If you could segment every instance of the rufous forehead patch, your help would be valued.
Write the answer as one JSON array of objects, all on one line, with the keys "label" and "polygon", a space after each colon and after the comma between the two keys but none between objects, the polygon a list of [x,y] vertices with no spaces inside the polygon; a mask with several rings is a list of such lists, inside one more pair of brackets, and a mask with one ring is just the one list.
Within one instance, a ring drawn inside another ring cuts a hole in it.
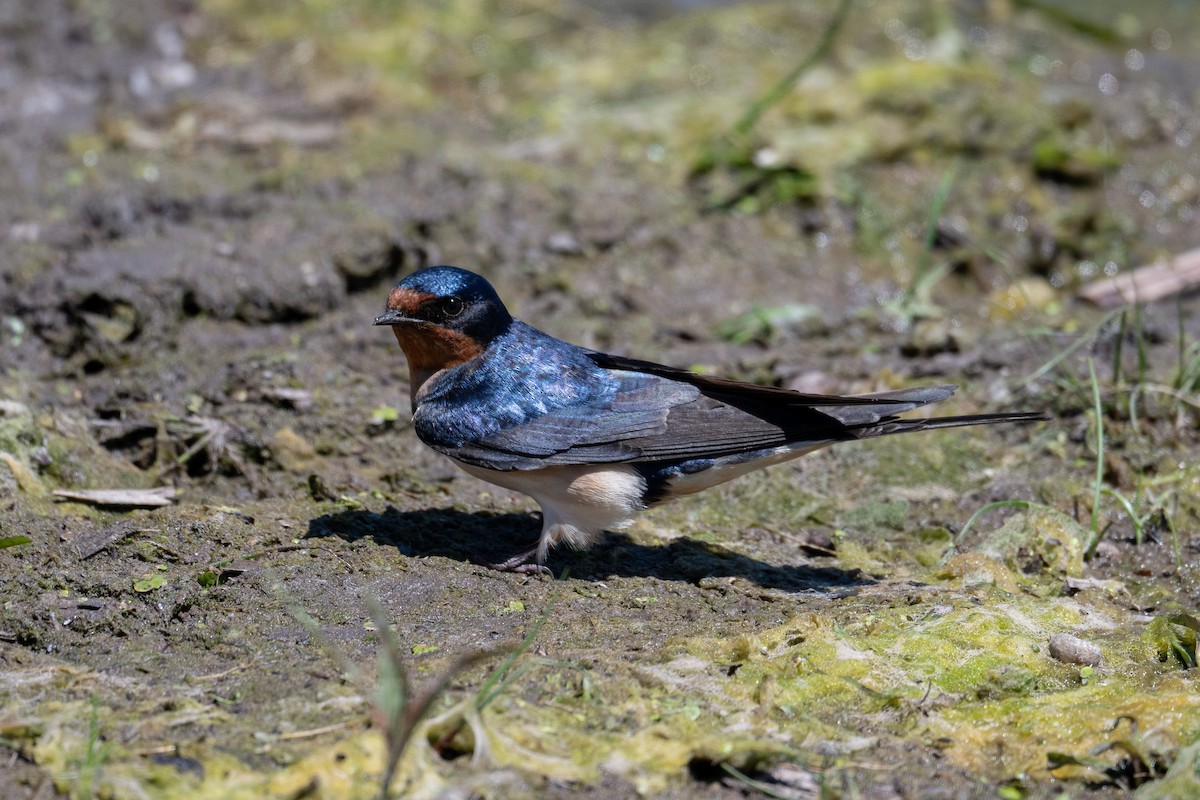
[{"label": "rufous forehead patch", "polygon": [[403,286],[396,286],[389,294],[386,305],[388,309],[397,311],[407,316],[413,316],[423,304],[435,298],[433,294],[419,291]]}]

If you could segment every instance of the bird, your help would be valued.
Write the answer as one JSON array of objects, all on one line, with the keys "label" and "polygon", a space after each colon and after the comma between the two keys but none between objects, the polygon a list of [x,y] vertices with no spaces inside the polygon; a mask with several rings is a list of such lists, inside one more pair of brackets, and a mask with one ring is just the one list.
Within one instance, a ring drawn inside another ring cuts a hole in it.
[{"label": "bird", "polygon": [[542,509],[542,527],[536,545],[490,567],[526,573],[549,573],[544,565],[552,547],[562,544],[583,550],[600,540],[603,531],[623,528],[641,511],[837,443],[895,434],[983,424],[1031,422],[1047,418],[1042,412],[1028,411],[904,419],[897,415],[949,398],[957,386],[936,385],[872,394],[844,396],[810,394],[707,375],[647,361],[600,352],[566,342],[512,317],[492,285],[482,276],[454,266],[430,266],[405,276],[390,292],[375,325],[390,326],[408,364],[413,427],[418,438],[475,478],[531,496]]}]

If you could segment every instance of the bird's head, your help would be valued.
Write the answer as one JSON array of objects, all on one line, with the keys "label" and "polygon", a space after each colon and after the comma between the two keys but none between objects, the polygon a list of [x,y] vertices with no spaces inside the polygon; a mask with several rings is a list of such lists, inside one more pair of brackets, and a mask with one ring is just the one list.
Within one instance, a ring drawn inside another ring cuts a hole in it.
[{"label": "bird's head", "polygon": [[512,322],[512,318],[493,288],[485,279],[469,271],[449,266],[436,266],[420,270],[408,276],[393,288],[388,297],[385,312],[375,319],[374,324],[392,326],[393,331],[413,370],[428,373],[458,365],[479,355],[497,337],[507,331]]}]

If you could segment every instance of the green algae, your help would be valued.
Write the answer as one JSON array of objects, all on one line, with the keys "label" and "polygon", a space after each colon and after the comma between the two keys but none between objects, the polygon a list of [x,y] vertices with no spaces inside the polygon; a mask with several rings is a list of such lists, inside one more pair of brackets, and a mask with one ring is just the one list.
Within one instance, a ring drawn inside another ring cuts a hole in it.
[{"label": "green algae", "polygon": [[1200,622],[1190,615],[1184,614],[1158,615],[1146,629],[1143,635],[1144,640],[1151,646],[1160,662],[1176,664],[1186,669],[1194,669],[1197,665],[1197,633],[1200,628]]},{"label": "green algae", "polygon": [[1028,510],[1012,516],[999,528],[989,534],[977,550],[983,554],[1003,562],[1015,572],[1024,574],[1046,572],[1057,575],[1078,577],[1083,574],[1084,564],[1083,558],[1085,543],[1089,538],[1088,531],[1072,518],[1053,509],[1033,504]]},{"label": "green algae", "polygon": [[[1193,695],[1192,678],[1175,670],[1158,668],[1136,633],[1139,627],[1123,609],[1111,608],[1109,618],[1099,618],[1095,609],[1064,599],[1052,603],[996,590],[966,597],[956,592],[926,604],[866,608],[856,602],[835,605],[824,618],[802,617],[756,637],[756,645],[740,651],[751,658],[736,674],[743,699],[753,699],[753,689],[771,681],[769,716],[782,722],[788,715],[805,719],[807,734],[815,728],[835,742],[854,736],[841,722],[851,717],[886,722],[893,734],[921,741],[942,740],[944,753],[968,769],[996,780],[1044,767],[1048,750],[1085,751],[1103,742],[1113,720],[1125,713],[1146,727],[1172,730],[1184,740],[1195,735],[1200,725],[1200,704]],[[1090,680],[1082,679],[1078,668],[1052,661],[1045,648],[1049,633],[1085,628],[1100,632],[1105,666]],[[720,642],[699,640],[690,646],[699,652],[730,657]]]}]

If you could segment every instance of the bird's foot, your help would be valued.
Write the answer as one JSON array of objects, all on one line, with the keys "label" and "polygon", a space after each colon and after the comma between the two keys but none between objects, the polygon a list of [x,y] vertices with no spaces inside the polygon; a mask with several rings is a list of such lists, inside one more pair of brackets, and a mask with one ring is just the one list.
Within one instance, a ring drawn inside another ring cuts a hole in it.
[{"label": "bird's foot", "polygon": [[553,574],[545,565],[533,561],[539,549],[535,546],[529,550],[518,554],[502,562],[485,564],[486,567],[499,571],[523,574],[545,575],[553,578]]}]

